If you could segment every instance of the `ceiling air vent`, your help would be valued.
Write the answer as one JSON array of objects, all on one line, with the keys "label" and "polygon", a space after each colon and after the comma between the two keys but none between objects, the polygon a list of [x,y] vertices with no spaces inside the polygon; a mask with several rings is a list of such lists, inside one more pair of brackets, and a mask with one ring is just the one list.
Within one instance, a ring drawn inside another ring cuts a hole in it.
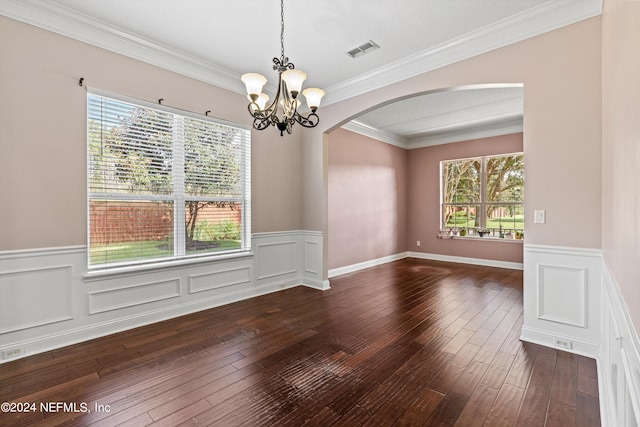
[{"label": "ceiling air vent", "polygon": [[373,50],[378,49],[379,47],[374,41],[370,40],[369,41],[365,43],[346,52],[350,57],[355,58]]}]

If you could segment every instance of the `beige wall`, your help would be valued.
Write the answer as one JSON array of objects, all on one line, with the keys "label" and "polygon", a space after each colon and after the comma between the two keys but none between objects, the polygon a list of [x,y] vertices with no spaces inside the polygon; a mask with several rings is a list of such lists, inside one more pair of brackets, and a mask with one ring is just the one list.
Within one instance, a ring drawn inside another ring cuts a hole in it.
[{"label": "beige wall", "polygon": [[[409,151],[408,181],[409,185],[408,227],[408,250],[425,253],[485,259],[519,263],[523,263],[523,249],[521,241],[500,242],[477,239],[436,239],[440,226],[440,161],[445,160],[520,152],[523,148],[523,134],[514,134],[434,146]],[[420,247],[415,243],[420,240]]]},{"label": "beige wall", "polygon": [[338,129],[329,135],[328,183],[329,253],[328,265],[330,269],[358,263],[400,253],[406,251],[407,221],[407,165],[408,151],[344,129]]},{"label": "beige wall", "polygon": [[640,259],[640,175],[638,171],[640,163],[640,53],[639,49],[640,31],[640,1],[606,0],[604,4],[603,18],[603,114],[603,152],[603,226],[602,233],[604,258],[619,287],[631,314],[636,330],[640,330],[640,270],[638,266]]},{"label": "beige wall", "polygon": [[[0,201],[0,250],[86,245],[86,91],[78,85],[78,79],[83,76],[87,85],[127,96],[153,101],[164,97],[164,104],[200,113],[211,110],[211,116],[250,126],[244,97],[181,75],[5,18],[0,16]],[[254,232],[301,229],[301,134],[281,139],[278,132],[253,132],[252,136],[253,180],[252,215]]]}]

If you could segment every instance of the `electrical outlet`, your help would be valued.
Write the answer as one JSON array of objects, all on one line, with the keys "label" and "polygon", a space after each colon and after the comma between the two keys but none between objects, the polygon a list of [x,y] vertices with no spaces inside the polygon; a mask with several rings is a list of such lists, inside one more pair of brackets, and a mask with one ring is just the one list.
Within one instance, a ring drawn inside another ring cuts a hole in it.
[{"label": "electrical outlet", "polygon": [[2,351],[2,359],[7,359],[17,357],[25,354],[25,348],[23,347],[18,347],[20,348],[15,348],[7,350]]},{"label": "electrical outlet", "polygon": [[570,350],[572,349],[572,341],[560,338],[555,337],[554,336],[553,341],[555,347],[563,349]]},{"label": "electrical outlet", "polygon": [[420,247],[421,243],[419,240],[416,242],[416,246]]}]

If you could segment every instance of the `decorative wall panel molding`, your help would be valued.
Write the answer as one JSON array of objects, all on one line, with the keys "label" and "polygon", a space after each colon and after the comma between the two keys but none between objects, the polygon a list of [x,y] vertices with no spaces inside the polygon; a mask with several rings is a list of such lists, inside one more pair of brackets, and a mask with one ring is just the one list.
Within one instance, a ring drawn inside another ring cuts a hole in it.
[{"label": "decorative wall panel molding", "polygon": [[194,293],[206,291],[251,282],[251,269],[248,265],[243,267],[231,268],[210,273],[191,275],[189,277],[189,293]]},{"label": "decorative wall panel molding", "polygon": [[596,358],[601,340],[601,269],[602,259],[600,250],[524,244],[524,283],[523,292],[524,318],[521,339],[539,344]]},{"label": "decorative wall panel molding", "polygon": [[318,258],[319,248],[318,242],[312,241],[304,241],[304,270],[306,273],[319,274],[322,266],[317,263]]},{"label": "decorative wall panel molding", "polygon": [[113,289],[89,292],[89,313],[93,314],[147,304],[180,296],[180,277],[175,279],[139,284]]},{"label": "decorative wall panel molding", "polygon": [[8,333],[73,319],[72,294],[72,265],[36,268],[14,271],[0,272],[0,334]]},{"label": "decorative wall panel molding", "polygon": [[302,278],[302,284],[315,289],[325,290],[330,289],[330,281],[323,277],[323,260],[324,244],[322,232],[304,231],[300,235],[301,245],[304,249],[300,267]]},{"label": "decorative wall panel molding", "polygon": [[257,279],[260,280],[297,273],[297,259],[298,244],[297,240],[289,240],[287,241],[258,243],[256,249],[258,260]]},{"label": "decorative wall panel molding", "polygon": [[586,268],[573,268],[539,264],[537,285],[538,291],[537,299],[538,303],[538,319],[547,320],[585,328],[586,324]]}]

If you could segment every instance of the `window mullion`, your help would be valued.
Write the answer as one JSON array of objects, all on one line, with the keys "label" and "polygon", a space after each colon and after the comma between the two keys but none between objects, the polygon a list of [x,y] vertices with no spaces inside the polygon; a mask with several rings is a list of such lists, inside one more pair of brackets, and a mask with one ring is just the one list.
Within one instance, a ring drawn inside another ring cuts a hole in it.
[{"label": "window mullion", "polygon": [[185,183],[185,157],[184,118],[174,114],[173,133],[172,137],[173,145],[173,162],[172,173],[173,171],[174,203],[174,254],[177,256],[183,256],[186,252],[186,232],[185,227],[186,223],[185,200],[185,191],[184,187]]},{"label": "window mullion", "polygon": [[487,228],[486,225],[486,209],[487,205],[486,196],[486,190],[487,178],[486,174],[487,164],[487,158],[483,157],[481,160],[480,189],[480,228]]},{"label": "window mullion", "polygon": [[243,199],[242,204],[242,219],[241,217],[243,231],[242,235],[243,241],[243,246],[249,250],[251,247],[251,200],[250,196],[251,192],[251,149],[249,135],[247,134],[242,134],[241,137],[242,141],[241,158],[241,174]]}]

